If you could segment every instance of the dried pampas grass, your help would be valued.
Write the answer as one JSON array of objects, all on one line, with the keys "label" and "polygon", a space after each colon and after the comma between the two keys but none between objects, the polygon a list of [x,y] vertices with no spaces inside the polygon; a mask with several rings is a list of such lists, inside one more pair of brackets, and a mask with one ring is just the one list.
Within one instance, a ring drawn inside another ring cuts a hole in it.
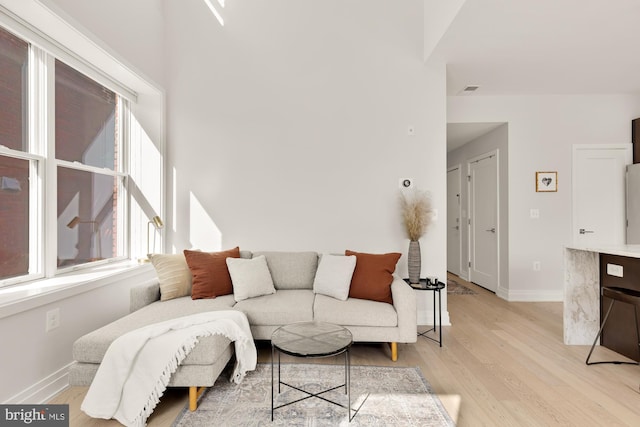
[{"label": "dried pampas grass", "polygon": [[415,189],[416,190],[405,190],[400,195],[400,199],[403,223],[404,224],[407,236],[412,241],[418,241],[424,235],[432,220],[432,211],[431,200],[427,192]]}]

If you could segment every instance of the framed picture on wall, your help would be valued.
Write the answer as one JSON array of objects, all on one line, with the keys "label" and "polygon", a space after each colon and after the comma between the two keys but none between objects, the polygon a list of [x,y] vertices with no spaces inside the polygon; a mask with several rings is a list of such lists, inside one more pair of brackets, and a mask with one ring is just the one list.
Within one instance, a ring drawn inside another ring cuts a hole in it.
[{"label": "framed picture on wall", "polygon": [[536,192],[557,192],[557,172],[536,172]]}]

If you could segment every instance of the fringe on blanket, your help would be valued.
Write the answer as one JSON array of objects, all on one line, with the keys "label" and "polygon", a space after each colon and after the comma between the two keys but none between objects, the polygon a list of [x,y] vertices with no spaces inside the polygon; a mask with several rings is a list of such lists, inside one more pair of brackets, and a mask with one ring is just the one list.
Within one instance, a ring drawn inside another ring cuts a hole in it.
[{"label": "fringe on blanket", "polygon": [[[246,375],[247,371],[246,367],[241,365],[239,360],[237,360],[236,365],[232,374],[229,381],[238,384],[243,380]],[[244,340],[237,340],[233,343],[237,346],[236,351],[240,351],[242,354],[246,351],[248,346],[251,342]]]},{"label": "fringe on blanket", "polygon": [[[199,341],[199,337],[189,337],[189,340],[181,345],[177,352],[164,368],[149,397],[141,412],[135,417],[132,425],[136,427],[142,427],[146,426],[146,421],[154,410],[167,387],[172,375],[177,369],[177,368]],[[210,334],[204,335],[209,337]]]},{"label": "fringe on blanket", "polygon": [[[146,421],[153,412],[159,402],[165,391],[173,374],[185,358],[194,348],[199,341],[199,337],[214,335],[208,333],[200,336],[189,337],[188,341],[183,343],[174,356],[165,367],[162,372],[141,412],[135,418],[132,425],[136,427],[142,427],[146,426]],[[238,384],[245,378],[246,371],[237,365],[234,370],[230,378],[231,382]],[[235,341],[235,344],[240,346],[243,350],[246,349],[247,342],[243,340]]]},{"label": "fringe on blanket", "polygon": [[[235,311],[229,312],[221,311],[188,316],[148,326],[130,332],[116,339],[108,349],[82,404],[81,409],[90,416],[105,419],[114,418],[128,426],[143,426],[159,402],[174,373],[187,356],[199,342],[200,338],[219,334],[234,342],[236,361],[231,381],[238,383],[244,378],[246,371],[255,369],[256,361],[256,353],[251,336],[248,322],[243,313]],[[171,330],[177,331],[174,336],[168,335],[153,344],[167,347],[155,349],[162,353],[157,360],[155,355],[140,353],[150,339],[159,338]],[[138,356],[154,357],[152,365],[145,371],[144,366],[135,367]],[[138,374],[142,376],[138,385],[134,383],[128,384],[132,369],[138,369]],[[130,400],[131,405],[122,405]]]}]

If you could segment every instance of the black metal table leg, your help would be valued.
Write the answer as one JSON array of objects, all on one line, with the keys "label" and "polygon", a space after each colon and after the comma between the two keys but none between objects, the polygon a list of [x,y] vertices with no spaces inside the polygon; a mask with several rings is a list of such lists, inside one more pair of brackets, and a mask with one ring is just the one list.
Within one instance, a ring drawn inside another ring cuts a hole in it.
[{"label": "black metal table leg", "polygon": [[[418,335],[438,343],[441,348],[442,346],[442,320],[441,297],[441,290],[445,288],[445,284],[441,282],[437,282],[436,284],[427,283],[427,279],[420,279],[420,284],[414,284],[410,283],[409,279],[404,279],[407,284],[416,290],[429,291],[433,292],[432,300],[433,304],[433,327],[423,332],[419,332]],[[438,313],[438,321],[436,324],[436,291],[438,294],[438,303],[437,307]],[[437,339],[427,335],[431,331],[438,335]]]},{"label": "black metal table leg", "polygon": [[[442,323],[441,316],[442,318],[441,301],[441,290],[438,290],[438,309],[439,319],[438,323],[439,327],[439,346],[442,347]],[[434,305],[435,307],[435,302]]]},{"label": "black metal table leg", "polygon": [[[352,333],[344,327],[322,322],[299,322],[279,327],[272,335],[272,352],[271,356],[272,370],[272,422],[275,410],[312,398],[317,398],[346,409],[349,422],[354,418],[360,408],[353,411],[351,407],[351,395],[350,348],[353,342]],[[311,392],[281,379],[281,353],[296,357],[316,358],[333,357],[344,353],[344,383],[333,386],[317,392]],[[275,379],[275,363],[276,351],[278,356],[278,393],[281,393],[281,385],[285,386],[305,394],[305,396],[276,406],[274,385]],[[347,405],[342,402],[332,400],[324,394],[343,388],[347,398]],[[302,340],[314,340],[313,346],[308,349],[298,343]]]}]

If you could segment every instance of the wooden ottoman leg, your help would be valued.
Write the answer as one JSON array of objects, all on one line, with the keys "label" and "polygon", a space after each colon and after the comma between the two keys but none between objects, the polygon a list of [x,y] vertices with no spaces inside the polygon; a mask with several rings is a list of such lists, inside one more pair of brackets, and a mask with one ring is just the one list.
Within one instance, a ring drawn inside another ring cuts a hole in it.
[{"label": "wooden ottoman leg", "polygon": [[193,386],[189,387],[189,410],[193,412],[197,409],[197,401],[199,397],[204,391],[207,387],[202,387]]}]

